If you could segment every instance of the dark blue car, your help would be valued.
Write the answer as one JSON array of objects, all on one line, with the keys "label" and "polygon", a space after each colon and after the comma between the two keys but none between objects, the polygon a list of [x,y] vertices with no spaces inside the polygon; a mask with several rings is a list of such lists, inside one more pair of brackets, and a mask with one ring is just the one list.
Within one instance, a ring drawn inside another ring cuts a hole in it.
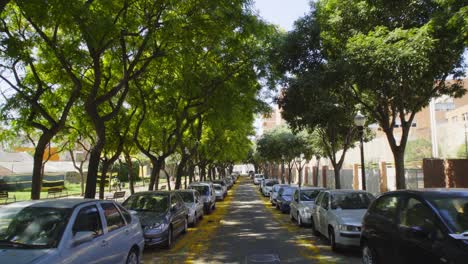
[{"label": "dark blue car", "polygon": [[292,196],[297,187],[290,186],[286,186],[281,188],[278,192],[278,195],[276,199],[276,208],[280,210],[283,213],[289,213],[290,209],[290,204],[292,200]]},{"label": "dark blue car", "polygon": [[468,263],[468,189],[424,189],[420,190],[404,190],[385,193],[372,203],[363,219],[361,243],[363,263],[423,263],[427,264],[436,263]]}]

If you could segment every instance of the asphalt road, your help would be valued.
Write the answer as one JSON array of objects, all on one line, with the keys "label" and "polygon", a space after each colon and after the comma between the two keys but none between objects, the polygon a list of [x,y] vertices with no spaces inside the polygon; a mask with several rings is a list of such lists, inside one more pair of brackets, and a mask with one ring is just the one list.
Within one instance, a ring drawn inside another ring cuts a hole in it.
[{"label": "asphalt road", "polygon": [[246,263],[360,263],[359,253],[355,250],[342,250],[338,253],[333,253],[324,238],[314,236],[309,228],[298,227],[289,220],[289,215],[281,213],[271,206],[267,198],[262,197],[255,186],[246,178],[242,178],[231,191],[226,201],[217,203],[217,209],[213,214],[209,215],[195,228],[191,228],[187,234],[179,238],[172,250],[157,249],[159,248],[145,250],[143,259],[145,264],[152,263]]}]

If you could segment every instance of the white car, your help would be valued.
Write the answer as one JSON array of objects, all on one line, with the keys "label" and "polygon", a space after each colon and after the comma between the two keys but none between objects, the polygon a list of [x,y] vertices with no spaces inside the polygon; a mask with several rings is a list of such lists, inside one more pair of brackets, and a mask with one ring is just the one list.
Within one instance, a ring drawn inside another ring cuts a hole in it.
[{"label": "white car", "polygon": [[314,234],[320,233],[329,239],[332,250],[336,250],[340,246],[360,246],[361,227],[363,218],[371,202],[375,199],[373,195],[365,191],[353,190],[326,190],[320,192],[315,203],[315,209],[312,215],[313,220],[311,224]]},{"label": "white car", "polygon": [[278,180],[272,179],[265,179],[261,188],[262,194],[267,197],[269,197],[273,186],[279,183]]},{"label": "white car", "polygon": [[214,188],[217,202],[218,201],[220,201],[224,200],[224,191],[222,185],[215,183],[213,184]]},{"label": "white car", "polygon": [[277,185],[273,185],[270,194],[270,201],[272,205],[276,205],[276,199],[278,195],[278,191],[279,191],[281,187],[290,186],[287,184],[275,184]]},{"label": "white car", "polygon": [[87,199],[56,199],[52,200],[44,200],[28,201],[13,203],[0,208],[0,263],[14,263],[18,264],[29,263],[41,264],[58,263],[70,264],[93,263],[139,263],[144,249],[144,241],[142,228],[138,218],[119,205],[112,201],[107,201]]},{"label": "white car", "polygon": [[191,189],[197,190],[200,195],[202,200],[204,204],[204,213],[209,214],[216,209],[216,196],[213,184],[210,182],[192,182],[189,186],[188,188]]},{"label": "white car", "polygon": [[290,216],[291,220],[295,220],[299,226],[308,225],[312,224],[312,213],[315,208],[315,200],[317,196],[321,190],[325,190],[325,188],[319,187],[302,187],[296,190],[293,195],[293,198],[290,204]]},{"label": "white car", "polygon": [[259,185],[261,181],[261,180],[265,179],[263,174],[255,174],[254,177],[254,183],[255,185]]}]

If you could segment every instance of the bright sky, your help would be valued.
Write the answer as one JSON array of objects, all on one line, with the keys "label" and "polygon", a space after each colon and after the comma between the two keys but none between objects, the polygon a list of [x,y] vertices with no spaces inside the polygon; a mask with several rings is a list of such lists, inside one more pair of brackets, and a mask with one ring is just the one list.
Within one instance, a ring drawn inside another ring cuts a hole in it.
[{"label": "bright sky", "polygon": [[303,16],[310,10],[309,4],[310,0],[254,0],[255,4],[255,8],[259,13],[262,18],[271,23],[278,25],[282,28],[288,31],[292,30],[294,21]]}]

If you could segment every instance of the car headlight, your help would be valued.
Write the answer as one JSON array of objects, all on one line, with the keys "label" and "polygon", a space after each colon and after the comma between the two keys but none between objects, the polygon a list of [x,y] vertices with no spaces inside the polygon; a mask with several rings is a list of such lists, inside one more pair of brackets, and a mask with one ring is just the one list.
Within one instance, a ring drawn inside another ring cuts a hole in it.
[{"label": "car headlight", "polygon": [[311,214],[312,210],[308,207],[306,207],[302,209],[303,213],[306,214]]},{"label": "car headlight", "polygon": [[166,229],[168,225],[165,223],[153,223],[155,224],[145,226],[144,229],[144,231],[148,231],[152,230],[157,231],[162,231]]},{"label": "car headlight", "polygon": [[339,225],[338,227],[340,231],[346,231],[355,232],[359,232],[361,231],[361,227],[360,226],[346,225]]}]

